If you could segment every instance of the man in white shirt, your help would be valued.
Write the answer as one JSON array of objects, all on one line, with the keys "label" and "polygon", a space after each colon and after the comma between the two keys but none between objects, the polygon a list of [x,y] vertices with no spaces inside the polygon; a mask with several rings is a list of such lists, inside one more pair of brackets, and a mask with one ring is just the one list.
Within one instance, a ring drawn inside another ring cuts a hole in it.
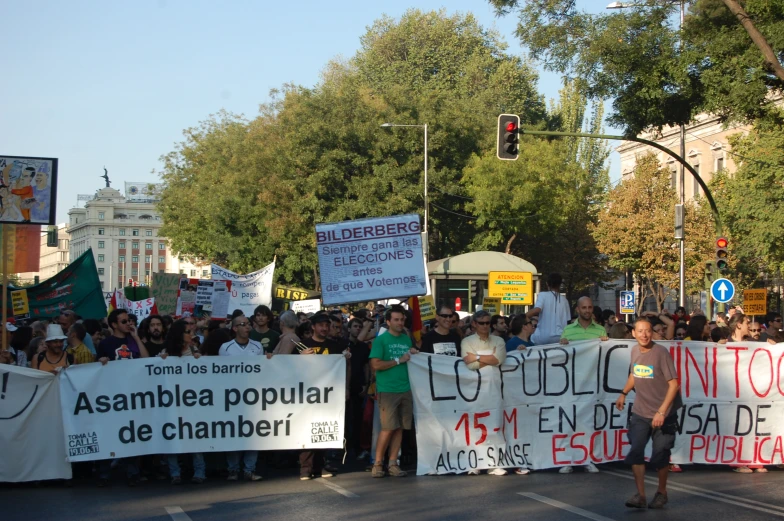
[{"label": "man in white shirt", "polygon": [[[264,355],[264,350],[260,343],[250,339],[251,324],[247,317],[241,315],[232,319],[232,330],[235,335],[234,339],[221,345],[218,356]],[[262,475],[257,475],[255,471],[258,455],[257,451],[239,451],[226,453],[229,473],[227,481],[237,481],[239,473],[239,460],[241,453],[243,456],[244,478],[249,481],[258,481],[262,479]]]},{"label": "man in white shirt", "polygon": [[553,272],[547,279],[548,291],[538,293],[534,309],[526,313],[527,318],[538,317],[537,329],[531,336],[530,340],[536,345],[559,343],[563,331],[571,316],[569,305],[567,299],[560,295],[560,288],[562,281],[561,275]]}]

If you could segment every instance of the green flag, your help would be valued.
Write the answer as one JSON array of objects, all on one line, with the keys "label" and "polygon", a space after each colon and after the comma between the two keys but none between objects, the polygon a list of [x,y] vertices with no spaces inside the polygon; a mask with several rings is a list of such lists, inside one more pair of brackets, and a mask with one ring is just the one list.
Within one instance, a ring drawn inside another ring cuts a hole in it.
[{"label": "green flag", "polygon": [[[26,287],[29,303],[30,319],[57,317],[63,310],[72,310],[83,318],[101,319],[107,316],[107,310],[92,250],[88,250],[53,277],[33,286]],[[10,292],[6,299],[10,304]],[[9,286],[10,291],[16,289]]]}]

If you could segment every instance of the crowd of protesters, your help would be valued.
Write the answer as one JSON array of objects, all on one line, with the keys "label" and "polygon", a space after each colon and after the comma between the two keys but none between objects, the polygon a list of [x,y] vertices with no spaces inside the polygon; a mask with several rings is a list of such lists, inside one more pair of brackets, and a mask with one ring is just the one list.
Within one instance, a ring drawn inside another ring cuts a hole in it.
[{"label": "crowd of protesters", "polygon": [[[419,352],[461,358],[469,371],[503,364],[508,352],[525,350],[540,345],[595,339],[636,339],[638,343],[632,357],[663,357],[656,340],[783,342],[782,314],[768,313],[761,322],[746,315],[736,307],[710,321],[698,309],[689,314],[679,306],[674,313],[645,311],[634,323],[622,322],[612,310],[600,310],[588,296],[580,298],[573,309],[560,291],[562,280],[557,273],[547,279],[547,291],[540,292],[533,307],[528,312],[504,317],[481,310],[461,320],[458,313],[447,304],[438,306],[435,320],[426,324],[420,341],[412,332],[411,313],[402,306],[369,305],[346,316],[341,310],[321,311],[312,315],[287,311],[277,316],[266,306],[258,306],[250,318],[238,310],[225,320],[150,315],[137,324],[137,316],[117,308],[105,320],[83,319],[70,310],[51,321],[40,320],[24,326],[10,321],[4,325],[10,341],[7,349],[0,351],[0,362],[56,373],[73,364],[102,363],[150,357],[188,357],[254,355],[270,357],[291,355],[342,354],[347,362],[346,455],[364,463],[372,478],[407,476],[400,462],[413,463],[416,457],[412,398],[406,363]],[[108,484],[112,468],[123,467],[130,487],[150,478],[169,479],[174,486],[182,483],[181,463],[188,466],[193,484],[206,481],[208,468],[215,473],[225,468],[226,480],[261,481],[258,450],[218,455],[204,454],[153,456],[74,464],[74,477],[96,477],[100,487]],[[640,446],[653,437],[658,471],[681,471],[680,467],[668,463],[674,437],[661,437],[656,427],[673,423],[681,396],[671,395],[674,367],[669,363],[656,386],[650,387],[649,417],[634,416],[635,428],[629,435],[632,446],[627,462],[639,473]],[[277,467],[298,466],[301,480],[331,477],[341,466],[340,452],[308,449],[295,454],[288,450],[264,454],[266,463]],[[734,466],[736,473],[766,472],[764,466]],[[660,509],[666,502],[666,491],[661,487],[651,504]],[[637,508],[645,504],[644,490],[640,491],[627,505]],[[591,474],[600,470],[590,461],[582,468]],[[506,475],[509,470],[500,468],[489,470],[492,475]],[[629,389],[636,388],[632,360]],[[571,465],[558,469],[563,475],[573,472]],[[517,475],[529,474],[531,469],[514,468]],[[622,409],[626,390],[616,405]]]}]

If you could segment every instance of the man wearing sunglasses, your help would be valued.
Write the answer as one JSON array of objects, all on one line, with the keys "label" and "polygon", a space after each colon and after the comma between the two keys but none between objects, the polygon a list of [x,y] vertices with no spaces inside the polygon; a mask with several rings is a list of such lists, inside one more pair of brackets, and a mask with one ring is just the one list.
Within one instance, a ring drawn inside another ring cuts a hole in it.
[{"label": "man wearing sunglasses", "polygon": [[782,329],[782,315],[776,312],[769,312],[766,316],[765,322],[766,326],[766,331],[760,334],[760,341],[766,341],[779,335],[775,334]]},{"label": "man wearing sunglasses", "polygon": [[138,335],[136,328],[129,318],[127,311],[120,309],[115,309],[109,315],[107,320],[113,334],[101,342],[97,350],[97,355],[98,361],[105,365],[108,361],[136,359],[149,357],[149,354],[144,344]]},{"label": "man wearing sunglasses", "polygon": [[461,343],[462,339],[458,333],[451,329],[452,325],[453,310],[448,306],[441,306],[436,317],[436,327],[425,335],[422,340],[420,352],[452,356],[461,356]]}]

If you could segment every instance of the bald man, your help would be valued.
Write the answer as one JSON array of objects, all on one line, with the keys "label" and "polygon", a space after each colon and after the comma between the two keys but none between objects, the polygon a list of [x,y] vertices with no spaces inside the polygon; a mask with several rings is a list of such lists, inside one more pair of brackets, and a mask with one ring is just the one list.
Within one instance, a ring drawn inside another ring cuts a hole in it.
[{"label": "bald man", "polygon": [[567,344],[571,341],[575,341],[593,339],[608,340],[606,331],[604,327],[594,322],[593,308],[594,309],[592,298],[585,296],[579,299],[576,308],[578,319],[565,327],[560,340],[560,344]]}]

